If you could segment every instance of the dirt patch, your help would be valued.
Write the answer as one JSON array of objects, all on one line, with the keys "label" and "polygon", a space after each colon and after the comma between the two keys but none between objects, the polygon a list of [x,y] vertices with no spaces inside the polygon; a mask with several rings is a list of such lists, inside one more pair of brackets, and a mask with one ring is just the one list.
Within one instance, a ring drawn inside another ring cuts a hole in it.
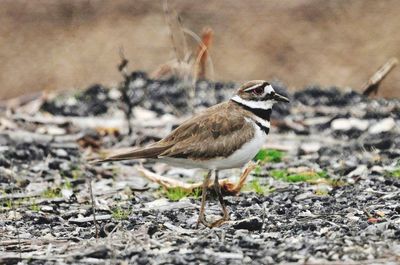
[{"label": "dirt patch", "polygon": [[[250,1],[242,2],[216,1],[205,4],[194,1],[169,1],[171,8],[180,13],[184,25],[198,34],[204,26],[209,26],[215,30],[215,40],[211,51],[217,80],[280,79],[292,90],[306,85],[317,84],[324,86],[335,84],[341,87],[349,86],[358,89],[379,66],[392,56],[400,57],[398,26],[400,22],[397,0],[373,1],[308,1],[284,2],[278,0],[269,2]],[[2,44],[0,51],[1,64],[0,69],[0,99],[40,90],[68,89],[84,87],[94,83],[115,84],[121,79],[114,66],[119,62],[118,50],[123,46],[131,68],[149,71],[175,57],[160,2],[118,0],[112,2],[66,1],[42,1],[38,4],[27,1],[1,1],[0,38]],[[388,97],[399,96],[400,73],[396,70],[384,81],[380,94]]]}]

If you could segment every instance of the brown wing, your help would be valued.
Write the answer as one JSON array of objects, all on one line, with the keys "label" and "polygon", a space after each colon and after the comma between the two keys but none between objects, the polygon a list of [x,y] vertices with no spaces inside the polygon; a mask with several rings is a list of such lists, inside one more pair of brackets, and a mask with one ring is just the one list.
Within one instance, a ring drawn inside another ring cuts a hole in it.
[{"label": "brown wing", "polygon": [[254,137],[254,129],[252,125],[245,120],[244,113],[238,109],[236,105],[226,102],[213,107],[187,121],[174,130],[171,134],[156,144],[156,146],[171,146],[158,155],[162,157],[189,158],[191,159],[200,160],[215,157],[226,157],[233,153],[236,149],[240,148],[250,138]]},{"label": "brown wing", "polygon": [[180,158],[188,158],[196,160],[200,160],[215,157],[227,157],[244,144],[248,139],[253,137],[254,133],[254,129],[250,123],[245,120],[246,113],[234,103],[226,102],[214,106],[206,110],[183,123],[173,131],[166,137],[158,142],[147,147],[137,149],[132,151],[110,156],[103,160],[92,161],[98,163],[110,161],[116,161],[146,158],[171,157]]}]

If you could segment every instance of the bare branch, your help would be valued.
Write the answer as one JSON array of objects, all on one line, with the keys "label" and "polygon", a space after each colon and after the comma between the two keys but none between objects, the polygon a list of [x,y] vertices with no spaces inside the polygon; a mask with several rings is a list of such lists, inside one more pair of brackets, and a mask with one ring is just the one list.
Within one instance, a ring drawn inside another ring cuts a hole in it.
[{"label": "bare branch", "polygon": [[91,199],[91,204],[93,217],[94,227],[95,225],[96,242],[98,239],[99,232],[98,230],[98,226],[96,218],[95,203],[93,192],[92,185],[92,174],[90,171],[88,180],[89,182],[89,191]]},{"label": "bare branch", "polygon": [[376,96],[380,84],[383,80],[398,63],[398,59],[396,58],[391,58],[374,73],[370,78],[363,86],[362,91],[365,96],[370,96],[373,92]]}]

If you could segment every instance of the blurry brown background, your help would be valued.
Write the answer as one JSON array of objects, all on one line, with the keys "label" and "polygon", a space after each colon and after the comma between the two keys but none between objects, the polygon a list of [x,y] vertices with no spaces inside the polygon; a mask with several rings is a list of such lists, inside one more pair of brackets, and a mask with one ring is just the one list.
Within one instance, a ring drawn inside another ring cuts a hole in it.
[{"label": "blurry brown background", "polygon": [[[400,0],[338,0],[334,1],[316,0],[223,1],[169,0],[169,8],[180,14],[184,26],[199,34],[204,26],[210,26],[215,32],[211,54],[215,70],[215,79],[238,81],[253,79],[279,79],[292,88],[300,87],[311,84],[347,86],[358,89],[387,59],[394,56],[400,58]],[[150,71],[174,57],[167,24],[163,12],[163,1],[110,0],[106,1],[76,0],[34,0],[1,0],[0,5],[0,99],[40,90],[82,88],[94,83],[109,85],[115,84],[122,79],[115,66],[120,62],[118,51],[122,45],[130,62],[129,68]],[[400,68],[399,66],[382,82],[380,95],[400,97]]]}]

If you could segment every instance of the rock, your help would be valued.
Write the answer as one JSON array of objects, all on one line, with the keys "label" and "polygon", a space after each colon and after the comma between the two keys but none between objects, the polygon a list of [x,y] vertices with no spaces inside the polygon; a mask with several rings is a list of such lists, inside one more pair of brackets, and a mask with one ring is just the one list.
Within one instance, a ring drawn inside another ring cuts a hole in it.
[{"label": "rock", "polygon": [[321,147],[321,144],[317,142],[307,142],[309,143],[305,143],[301,144],[300,149],[304,154],[306,154],[318,152]]},{"label": "rock", "polygon": [[371,134],[378,134],[383,132],[387,132],[393,129],[396,125],[396,123],[394,119],[390,117],[381,120],[371,126],[368,131]]},{"label": "rock", "polygon": [[376,173],[384,175],[383,174],[385,173],[385,169],[383,167],[377,165],[373,166],[370,170],[371,170],[371,173]]},{"label": "rock", "polygon": [[0,183],[9,183],[13,182],[14,177],[15,179],[14,172],[12,170],[5,168],[0,166]]},{"label": "rock", "polygon": [[57,157],[65,158],[68,157],[68,154],[66,150],[62,149],[58,149],[54,151],[56,152],[55,153]]},{"label": "rock", "polygon": [[310,192],[305,192],[303,193],[302,193],[298,195],[294,198],[296,201],[300,201],[310,198],[317,196],[314,193]]},{"label": "rock", "polygon": [[368,176],[369,171],[366,165],[361,165],[356,168],[356,169],[352,171],[348,174],[347,173],[347,177],[351,178],[356,177],[364,177],[364,178]]},{"label": "rock", "polygon": [[245,219],[234,222],[232,226],[236,229],[243,229],[251,231],[256,231],[261,229],[263,224],[261,219],[257,217],[251,217],[253,218]]},{"label": "rock", "polygon": [[143,211],[156,210],[163,211],[167,211],[173,209],[189,208],[193,208],[196,206],[195,205],[191,203],[189,199],[185,198],[180,200],[180,201],[175,202],[171,202],[167,199],[164,198],[156,200],[145,204],[145,208],[142,208],[139,210]]},{"label": "rock", "polygon": [[336,131],[348,131],[352,129],[356,129],[361,131],[365,131],[368,127],[369,126],[369,122],[367,120],[363,120],[355,118],[340,118],[333,120],[331,124],[331,128]]},{"label": "rock", "polygon": [[156,118],[157,114],[157,113],[154,112],[143,108],[138,106],[134,108],[133,109],[133,113],[134,117],[136,117],[140,120],[151,120]]},{"label": "rock", "polygon": [[364,144],[364,148],[370,151],[375,149],[386,150],[391,148],[393,144],[393,139],[389,138],[376,138],[378,139],[368,140],[367,138]]},{"label": "rock", "polygon": [[42,126],[44,127],[39,127],[36,131],[37,133],[51,135],[62,135],[66,134],[66,130],[63,128],[62,128],[55,126]]},{"label": "rock", "polygon": [[54,210],[52,206],[48,205],[45,205],[40,207],[41,211],[46,212],[53,212]]},{"label": "rock", "polygon": [[322,125],[328,123],[332,118],[328,116],[321,116],[317,117],[314,117],[305,119],[303,122],[305,125],[310,126]]}]

